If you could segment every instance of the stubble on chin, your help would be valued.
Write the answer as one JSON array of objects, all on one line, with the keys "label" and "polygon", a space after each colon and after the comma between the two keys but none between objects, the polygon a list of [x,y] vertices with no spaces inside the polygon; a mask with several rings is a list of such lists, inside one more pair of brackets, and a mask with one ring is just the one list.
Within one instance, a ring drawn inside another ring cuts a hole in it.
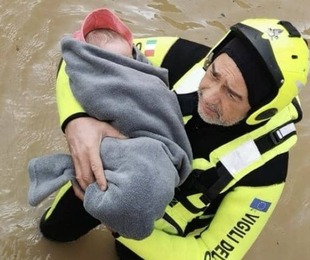
[{"label": "stubble on chin", "polygon": [[232,126],[238,123],[243,120],[246,116],[243,116],[235,120],[225,120],[222,115],[221,113],[218,113],[214,114],[219,116],[210,117],[212,116],[210,116],[205,114],[200,104],[198,104],[198,113],[202,120],[205,122],[209,124],[221,126],[226,127]]}]

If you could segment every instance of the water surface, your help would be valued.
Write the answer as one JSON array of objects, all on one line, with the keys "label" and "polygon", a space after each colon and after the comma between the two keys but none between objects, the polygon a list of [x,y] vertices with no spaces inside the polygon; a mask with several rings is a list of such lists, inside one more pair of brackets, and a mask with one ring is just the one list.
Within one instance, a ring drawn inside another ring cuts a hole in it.
[{"label": "water surface", "polygon": [[[67,1],[29,0],[0,0],[0,84],[1,88],[0,99],[1,136],[0,143],[0,259],[19,259],[23,260],[60,259],[117,259],[113,247],[113,240],[107,231],[100,227],[78,241],[68,244],[57,244],[44,240],[38,231],[37,226],[40,216],[48,206],[52,198],[46,201],[36,208],[32,208],[27,204],[26,197],[28,188],[27,163],[31,157],[54,152],[67,151],[64,137],[59,128],[55,100],[55,76],[59,59],[59,39],[65,34],[71,33],[78,28],[80,22],[89,11],[104,5],[114,10],[129,26],[133,30],[135,37],[148,36],[178,36],[211,45],[221,38],[231,24],[249,17],[274,17],[292,21],[306,37],[310,40],[310,17],[308,0],[277,0],[273,1],[261,0],[252,1],[238,0],[233,1],[221,0],[214,1],[190,0],[151,0],[141,1],[135,0],[119,1],[71,0]],[[305,114],[304,119],[298,126],[299,138],[298,145],[294,147],[290,160],[288,183],[280,203],[266,228],[246,257],[246,259],[309,259],[310,255],[309,243],[310,219],[309,191],[310,139],[310,92],[308,84],[301,97]]]}]

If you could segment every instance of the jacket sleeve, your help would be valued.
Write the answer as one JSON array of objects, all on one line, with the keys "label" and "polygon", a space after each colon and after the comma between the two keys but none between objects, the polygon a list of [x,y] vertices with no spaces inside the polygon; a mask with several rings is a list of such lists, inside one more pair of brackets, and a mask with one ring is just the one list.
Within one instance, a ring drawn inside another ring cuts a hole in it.
[{"label": "jacket sleeve", "polygon": [[171,49],[179,39],[178,37],[170,37],[166,36],[164,37],[154,37],[140,38],[134,39],[134,43],[135,45],[138,49],[151,63],[153,65],[157,67],[161,67],[166,56],[170,51]]},{"label": "jacket sleeve", "polygon": [[149,237],[141,241],[130,240],[120,237],[118,240],[141,257],[145,259],[165,259],[169,260],[180,259],[204,260],[215,259],[241,259],[245,255],[260,233],[270,217],[279,199],[283,189],[284,183],[261,187],[252,187],[240,186],[235,188],[226,195],[213,218],[208,228],[203,231],[199,234],[190,234],[185,237],[170,235],[160,230],[155,229]]},{"label": "jacket sleeve", "polygon": [[69,82],[69,79],[65,71],[66,66],[64,61],[62,61],[60,65],[57,77],[56,84],[56,95],[57,105],[59,117],[59,121],[63,131],[64,131],[66,125],[70,118],[80,115],[86,115],[86,114],[82,107],[75,98],[72,93]]}]

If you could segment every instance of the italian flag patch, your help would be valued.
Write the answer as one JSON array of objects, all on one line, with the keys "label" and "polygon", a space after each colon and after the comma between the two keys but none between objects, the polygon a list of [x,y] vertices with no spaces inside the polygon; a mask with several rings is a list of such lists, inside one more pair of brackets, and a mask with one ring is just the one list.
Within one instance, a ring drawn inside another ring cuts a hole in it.
[{"label": "italian flag patch", "polygon": [[147,40],[145,49],[144,54],[144,55],[148,57],[153,56],[154,56],[155,52],[156,44],[157,44],[157,40],[153,39],[154,40]]}]

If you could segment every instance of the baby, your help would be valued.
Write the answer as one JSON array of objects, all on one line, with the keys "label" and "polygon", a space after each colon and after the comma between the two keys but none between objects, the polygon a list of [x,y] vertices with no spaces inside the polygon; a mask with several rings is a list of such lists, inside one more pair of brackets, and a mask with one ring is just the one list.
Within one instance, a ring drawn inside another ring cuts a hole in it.
[{"label": "baby", "polygon": [[85,41],[90,44],[97,46],[107,51],[117,54],[132,58],[132,46],[128,43],[124,37],[123,37],[118,33],[109,29],[95,29],[87,34],[85,38]]},{"label": "baby", "polygon": [[[182,117],[176,96],[168,87],[168,75],[166,69],[152,67],[144,56],[133,46],[127,27],[112,13],[106,9],[99,9],[90,14],[85,20],[80,32],[75,35],[75,39],[66,36],[61,42],[63,58],[66,64],[66,72],[68,76],[72,93],[88,115],[102,121],[106,121],[129,138],[121,139],[107,137],[102,140],[100,153],[105,167],[105,173],[109,188],[103,192],[95,182],[86,187],[83,204],[87,212],[118,233],[122,236],[135,239],[142,239],[150,235],[153,229],[155,221],[163,216],[167,204],[173,199],[175,187],[183,183],[191,171],[191,161],[192,157],[190,145],[182,121]],[[68,180],[75,181],[74,169],[71,156],[64,154],[55,154],[32,159],[29,163],[30,187],[28,198],[31,205],[36,205],[67,182]]]}]

